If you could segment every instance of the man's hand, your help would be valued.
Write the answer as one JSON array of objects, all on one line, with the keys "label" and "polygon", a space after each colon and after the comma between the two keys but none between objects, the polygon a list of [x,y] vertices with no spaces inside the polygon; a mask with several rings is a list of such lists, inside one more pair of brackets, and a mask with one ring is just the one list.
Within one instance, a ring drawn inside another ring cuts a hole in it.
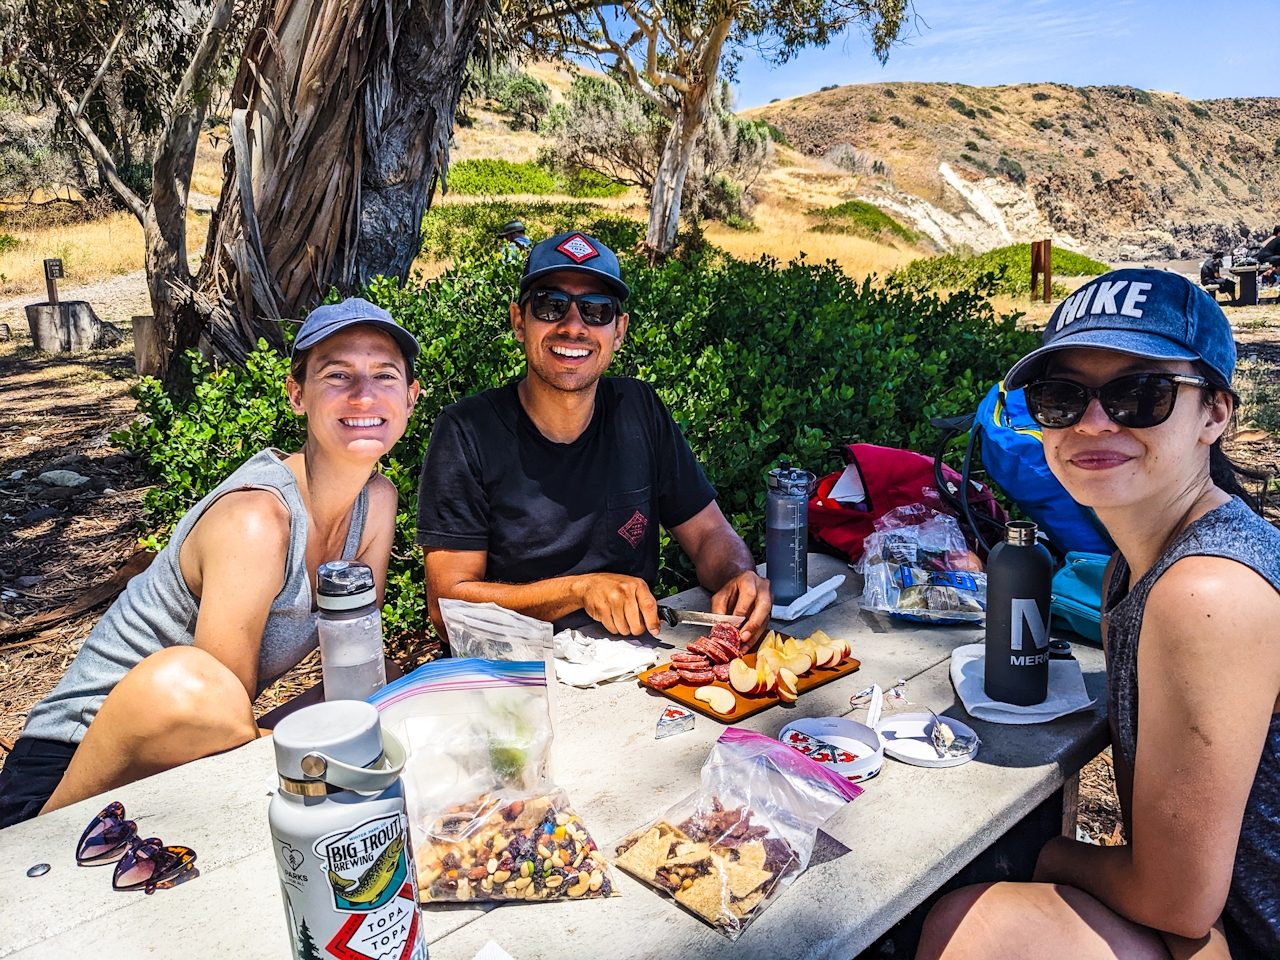
[{"label": "man's hand", "polygon": [[617,635],[639,636],[646,633],[658,635],[661,625],[656,601],[645,581],[636,577],[607,573],[593,573],[576,579],[573,586],[574,594],[580,599],[582,608],[610,632]]},{"label": "man's hand", "polygon": [[773,599],[769,581],[750,571],[739,573],[712,596],[711,607],[713,613],[743,616],[747,618],[739,630],[740,639],[745,646],[762,634],[770,616]]}]

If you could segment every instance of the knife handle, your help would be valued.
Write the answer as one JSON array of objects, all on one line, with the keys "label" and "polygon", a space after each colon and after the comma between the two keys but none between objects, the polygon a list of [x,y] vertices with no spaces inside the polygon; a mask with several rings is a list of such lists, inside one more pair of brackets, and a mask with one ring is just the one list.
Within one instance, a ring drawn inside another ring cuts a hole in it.
[{"label": "knife handle", "polygon": [[658,615],[671,626],[676,626],[679,622],[676,612],[668,606],[660,604],[657,607]]}]

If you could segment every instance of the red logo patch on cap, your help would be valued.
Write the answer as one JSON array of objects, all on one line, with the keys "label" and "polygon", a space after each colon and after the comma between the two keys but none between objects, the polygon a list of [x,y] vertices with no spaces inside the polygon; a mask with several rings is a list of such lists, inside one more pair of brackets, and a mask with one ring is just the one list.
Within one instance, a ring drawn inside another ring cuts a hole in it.
[{"label": "red logo patch on cap", "polygon": [[588,260],[599,256],[599,253],[586,237],[579,233],[575,233],[564,240],[556,249],[566,255],[576,263],[580,264]]}]

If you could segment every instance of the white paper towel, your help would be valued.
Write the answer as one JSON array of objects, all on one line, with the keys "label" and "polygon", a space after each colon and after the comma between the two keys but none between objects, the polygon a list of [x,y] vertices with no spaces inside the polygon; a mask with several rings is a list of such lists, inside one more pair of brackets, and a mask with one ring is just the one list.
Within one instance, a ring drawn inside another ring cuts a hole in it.
[{"label": "white paper towel", "polygon": [[1074,659],[1049,661],[1048,696],[1044,702],[1031,706],[1019,706],[992,700],[984,692],[985,644],[978,642],[953,649],[950,666],[950,675],[955,688],[969,714],[985,721],[1008,724],[1030,724],[1046,722],[1090,707],[1095,702],[1088,696],[1079,662]]},{"label": "white paper towel", "polygon": [[835,600],[838,587],[842,585],[846,579],[844,575],[836,575],[823,583],[811,588],[804,594],[785,606],[774,604],[771,613],[772,618],[787,621],[793,620],[819,612]]},{"label": "white paper towel", "polygon": [[590,687],[606,681],[629,677],[654,664],[658,654],[653,648],[623,640],[590,637],[576,630],[564,630],[554,636],[556,677],[559,681],[576,687]]}]

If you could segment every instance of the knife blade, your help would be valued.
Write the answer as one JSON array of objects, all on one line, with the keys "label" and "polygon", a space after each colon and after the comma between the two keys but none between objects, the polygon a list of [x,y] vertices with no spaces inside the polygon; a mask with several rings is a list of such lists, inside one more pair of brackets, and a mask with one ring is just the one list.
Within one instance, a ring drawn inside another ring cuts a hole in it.
[{"label": "knife blade", "polygon": [[675,609],[659,604],[658,613],[668,624],[673,626],[683,623],[699,625],[714,625],[720,623],[727,623],[735,627],[739,627],[744,623],[746,618],[742,616],[723,614],[717,614],[701,611]]}]

